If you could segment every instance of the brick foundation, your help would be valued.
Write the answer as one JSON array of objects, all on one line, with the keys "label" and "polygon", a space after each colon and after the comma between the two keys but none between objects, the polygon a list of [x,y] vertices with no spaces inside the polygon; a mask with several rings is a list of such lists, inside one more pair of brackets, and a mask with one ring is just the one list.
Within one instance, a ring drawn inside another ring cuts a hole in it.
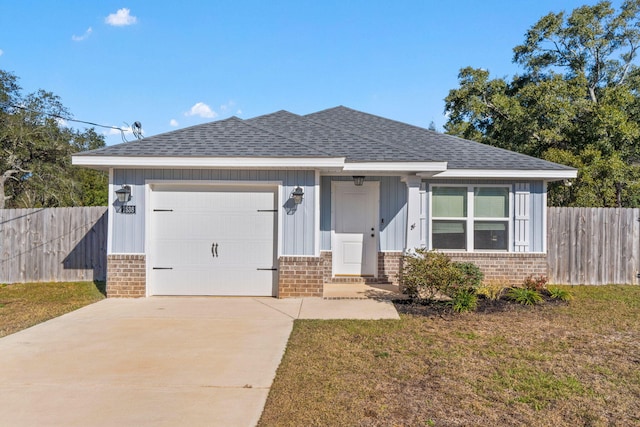
[{"label": "brick foundation", "polygon": [[471,262],[478,266],[484,274],[484,281],[499,281],[511,285],[521,284],[525,278],[530,275],[537,276],[547,276],[547,254],[517,253],[463,253],[449,252],[445,253],[454,261],[463,262]]},{"label": "brick foundation", "polygon": [[324,260],[320,257],[306,257],[284,256],[279,259],[278,277],[279,275],[278,292],[278,298],[315,297],[322,297],[323,293]]},{"label": "brick foundation", "polygon": [[125,255],[116,254],[107,256],[107,283],[106,285],[107,297],[111,298],[124,297],[129,298],[144,297],[146,294],[146,266],[145,255]]},{"label": "brick foundation", "polygon": [[402,267],[403,252],[378,252],[378,281],[383,282],[387,282],[395,285],[399,285],[400,274]]}]

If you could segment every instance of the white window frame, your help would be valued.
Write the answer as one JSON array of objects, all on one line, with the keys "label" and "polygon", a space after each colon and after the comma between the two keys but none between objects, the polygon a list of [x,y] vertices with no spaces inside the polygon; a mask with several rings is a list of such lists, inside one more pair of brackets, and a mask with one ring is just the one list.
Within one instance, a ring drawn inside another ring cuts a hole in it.
[{"label": "white window frame", "polygon": [[[438,220],[443,221],[465,221],[466,227],[466,249],[442,249],[443,251],[460,252],[495,252],[499,253],[512,252],[514,245],[514,219],[513,186],[509,184],[455,184],[443,183],[441,184],[430,184],[428,189],[429,205],[429,229],[428,234],[429,250],[433,250],[433,222]],[[466,188],[467,217],[433,217],[433,189],[439,187],[449,187]],[[491,217],[483,218],[476,218],[474,206],[474,188],[506,188],[508,191],[508,216],[495,218]],[[506,250],[474,249],[474,224],[476,221],[499,222],[507,222],[508,241]]]}]

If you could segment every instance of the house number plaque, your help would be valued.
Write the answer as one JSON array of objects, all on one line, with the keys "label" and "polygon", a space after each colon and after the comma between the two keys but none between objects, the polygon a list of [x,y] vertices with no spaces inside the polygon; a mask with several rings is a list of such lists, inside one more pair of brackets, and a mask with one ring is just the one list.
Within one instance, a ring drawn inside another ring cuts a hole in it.
[{"label": "house number plaque", "polygon": [[134,205],[126,205],[120,207],[120,213],[127,214],[135,214],[136,212],[136,206]]}]

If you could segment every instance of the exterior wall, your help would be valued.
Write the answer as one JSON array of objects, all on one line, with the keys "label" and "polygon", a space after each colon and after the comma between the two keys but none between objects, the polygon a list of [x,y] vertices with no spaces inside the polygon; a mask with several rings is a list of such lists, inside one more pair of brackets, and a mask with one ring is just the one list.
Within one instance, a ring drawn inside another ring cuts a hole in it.
[{"label": "exterior wall", "polygon": [[106,285],[107,297],[111,298],[116,297],[125,297],[129,298],[142,297],[146,296],[146,268],[145,255],[140,254],[107,255],[107,283]]},{"label": "exterior wall", "polygon": [[[399,176],[367,176],[366,181],[378,181],[380,185],[380,198],[379,218],[380,222],[379,243],[378,251],[403,251],[406,237],[407,199],[407,186]],[[331,251],[331,181],[352,181],[352,176],[322,176],[320,190],[320,248],[324,251]]]},{"label": "exterior wall", "polygon": [[109,190],[111,194],[123,184],[132,186],[132,198],[128,205],[136,205],[136,214],[121,214],[115,212],[114,206],[109,206],[109,217],[112,222],[111,249],[110,253],[145,253],[145,215],[146,209],[145,180],[166,180],[170,181],[185,180],[201,180],[211,184],[233,181],[282,181],[282,192],[279,198],[282,205],[286,205],[289,195],[296,186],[301,186],[305,192],[304,201],[293,214],[286,214],[286,206],[281,206],[282,211],[282,244],[279,252],[284,255],[315,255],[315,195],[316,187],[314,170],[268,171],[264,170],[154,169],[114,169],[113,174],[113,182]]},{"label": "exterior wall", "polygon": [[378,280],[382,282],[387,282],[395,285],[399,285],[401,272],[403,265],[402,261],[403,253],[401,252],[378,252]]},{"label": "exterior wall", "polygon": [[284,256],[279,258],[279,269],[278,298],[317,297],[321,297],[323,293],[324,261],[321,257],[298,257]]},{"label": "exterior wall", "polygon": [[425,189],[423,205],[425,210],[424,243],[425,247],[429,247],[430,237],[430,222],[428,216],[430,211],[429,206],[429,193],[431,185],[461,184],[462,185],[486,184],[511,185],[511,191],[515,193],[515,183],[529,183],[529,243],[529,252],[537,253],[541,253],[545,251],[546,228],[545,229],[546,203],[546,185],[544,181],[510,180],[470,180],[448,179],[432,179],[430,180],[424,180]]},{"label": "exterior wall", "polygon": [[505,284],[512,285],[522,284],[523,280],[530,275],[537,276],[547,276],[547,258],[546,254],[520,253],[487,253],[477,252],[473,253],[465,252],[445,252],[453,261],[464,262],[471,262],[478,266],[485,275],[484,281],[492,281],[505,282]]}]

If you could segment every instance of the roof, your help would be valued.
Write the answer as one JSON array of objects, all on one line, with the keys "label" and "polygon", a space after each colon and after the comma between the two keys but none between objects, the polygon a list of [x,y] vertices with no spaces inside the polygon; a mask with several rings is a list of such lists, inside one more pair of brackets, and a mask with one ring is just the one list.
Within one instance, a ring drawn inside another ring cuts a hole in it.
[{"label": "roof", "polygon": [[540,177],[575,177],[575,169],[529,156],[444,134],[408,124],[340,106],[302,116],[284,110],[245,120],[235,117],[185,128],[129,142],[75,154],[73,158],[74,164],[90,166],[135,166],[138,162],[150,167],[191,167],[200,166],[272,167],[285,166],[338,168],[344,170],[400,170],[442,176],[452,176],[450,170],[466,170],[470,176],[482,175],[481,171],[487,171],[487,176],[501,176],[490,171],[536,171]]}]

